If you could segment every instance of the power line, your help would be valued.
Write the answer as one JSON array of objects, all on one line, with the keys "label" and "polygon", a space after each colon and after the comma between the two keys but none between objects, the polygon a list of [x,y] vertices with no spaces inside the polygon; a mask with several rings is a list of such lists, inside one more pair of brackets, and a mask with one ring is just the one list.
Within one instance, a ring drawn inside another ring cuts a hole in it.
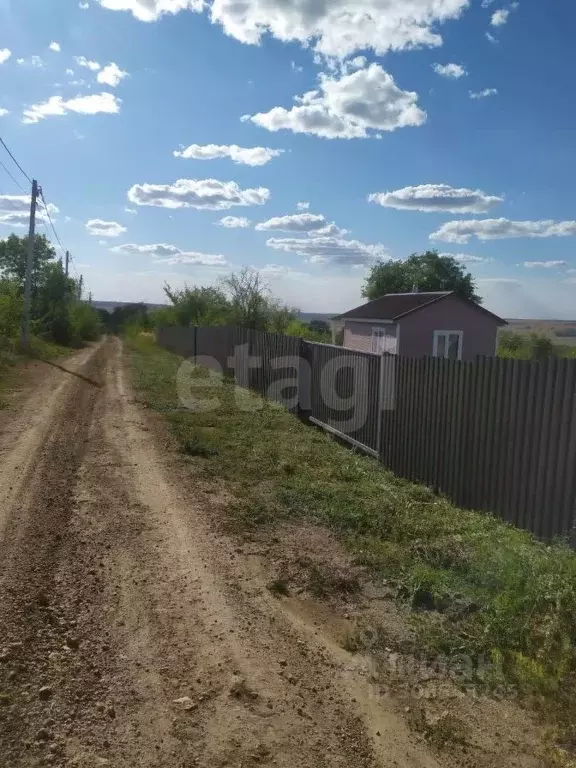
[{"label": "power line", "polygon": [[0,142],[11,158],[21,172],[29,182],[32,185],[32,179],[26,173],[16,159],[2,138],[0,136]]},{"label": "power line", "polygon": [[40,196],[49,221],[51,227],[55,237],[63,253],[65,253],[65,249],[57,233],[52,220],[49,209],[47,205],[44,197],[42,188],[38,191],[40,192]]},{"label": "power line", "polygon": [[0,159],[0,165],[5,171],[12,180],[19,188],[24,194],[29,194],[19,183],[8,169]]}]

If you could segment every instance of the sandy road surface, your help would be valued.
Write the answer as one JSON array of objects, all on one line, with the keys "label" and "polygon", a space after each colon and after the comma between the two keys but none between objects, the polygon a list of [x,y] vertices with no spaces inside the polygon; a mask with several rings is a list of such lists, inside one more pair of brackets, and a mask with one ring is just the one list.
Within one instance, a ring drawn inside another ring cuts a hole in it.
[{"label": "sandy road surface", "polygon": [[403,722],[372,695],[367,674],[349,668],[350,658],[299,610],[273,598],[241,552],[210,527],[207,511],[170,469],[169,459],[159,452],[145,412],[131,402],[125,382],[120,341],[113,338],[75,357],[71,366],[105,385],[100,389],[64,373],[51,373],[41,391],[34,391],[0,435],[0,767],[43,766],[174,768],[269,765],[291,768],[366,768],[370,767],[435,768],[437,762],[413,741]]}]

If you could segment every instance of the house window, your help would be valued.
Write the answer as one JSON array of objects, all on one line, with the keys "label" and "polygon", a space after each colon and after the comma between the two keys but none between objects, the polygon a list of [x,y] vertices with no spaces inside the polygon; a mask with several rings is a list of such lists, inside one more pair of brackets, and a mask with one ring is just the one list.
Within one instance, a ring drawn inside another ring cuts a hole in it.
[{"label": "house window", "polygon": [[434,332],[433,339],[433,356],[453,360],[461,360],[462,356],[463,335],[463,331],[449,331],[439,330]]},{"label": "house window", "polygon": [[372,326],[372,352],[379,354],[389,353],[390,354],[396,354],[397,350],[397,330],[396,326],[392,324],[377,326]]},{"label": "house window", "polygon": [[383,353],[385,347],[386,333],[386,329],[380,326],[372,327],[372,352],[379,354]]}]

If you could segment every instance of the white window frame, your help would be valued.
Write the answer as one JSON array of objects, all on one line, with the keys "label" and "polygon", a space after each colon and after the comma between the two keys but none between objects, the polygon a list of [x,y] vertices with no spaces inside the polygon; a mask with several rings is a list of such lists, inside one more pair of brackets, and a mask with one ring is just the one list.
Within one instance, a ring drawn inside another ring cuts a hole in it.
[{"label": "white window frame", "polygon": [[[376,354],[380,354],[383,352],[380,348],[381,345],[375,344],[376,339],[385,338],[386,336],[386,327],[382,325],[372,326],[371,333],[371,351]],[[378,347],[377,349],[374,347]]]},{"label": "white window frame", "polygon": [[[438,357],[438,347],[439,337],[442,335],[446,336],[445,352],[448,353],[448,341],[450,335],[456,335],[459,337],[458,356],[458,360],[462,360],[463,344],[463,339],[464,333],[460,330],[435,330],[433,333],[433,357]],[[448,359],[447,355],[446,353],[442,359]]]}]

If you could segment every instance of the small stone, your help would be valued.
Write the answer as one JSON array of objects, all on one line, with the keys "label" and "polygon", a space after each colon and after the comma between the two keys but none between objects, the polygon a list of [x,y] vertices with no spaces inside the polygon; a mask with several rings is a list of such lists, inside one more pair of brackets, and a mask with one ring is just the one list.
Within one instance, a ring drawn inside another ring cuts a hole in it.
[{"label": "small stone", "polygon": [[44,686],[40,688],[38,693],[41,700],[45,701],[51,698],[53,694],[53,689],[49,686]]},{"label": "small stone", "polygon": [[107,713],[110,718],[113,719],[116,717],[116,713],[114,707],[110,706],[107,709]]},{"label": "small stone", "polygon": [[47,729],[43,728],[37,732],[36,736],[36,740],[39,741],[49,741],[52,737],[52,735]]},{"label": "small stone", "polygon": [[189,696],[185,696],[172,701],[173,703],[178,705],[185,711],[193,711],[197,709],[197,703],[196,705]]},{"label": "small stone", "polygon": [[73,650],[77,650],[79,648],[80,642],[78,638],[73,636],[68,635],[65,640],[67,647]]},{"label": "small stone", "polygon": [[105,710],[105,706],[102,702],[98,702],[96,705],[96,708],[98,712],[104,712]]}]

